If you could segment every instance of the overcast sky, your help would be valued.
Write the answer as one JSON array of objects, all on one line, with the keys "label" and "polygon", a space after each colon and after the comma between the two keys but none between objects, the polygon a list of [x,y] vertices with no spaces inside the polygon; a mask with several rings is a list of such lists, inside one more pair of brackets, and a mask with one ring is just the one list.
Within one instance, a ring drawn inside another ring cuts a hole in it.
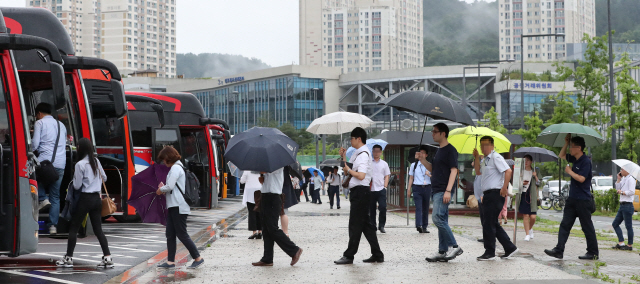
[{"label": "overcast sky", "polygon": [[[286,65],[299,62],[298,50],[299,0],[177,0],[177,51],[181,53],[202,53],[206,52],[236,54],[248,57],[255,57],[272,66]],[[25,7],[25,0],[0,0],[0,6],[8,6]],[[476,0],[464,0],[471,3]]]}]

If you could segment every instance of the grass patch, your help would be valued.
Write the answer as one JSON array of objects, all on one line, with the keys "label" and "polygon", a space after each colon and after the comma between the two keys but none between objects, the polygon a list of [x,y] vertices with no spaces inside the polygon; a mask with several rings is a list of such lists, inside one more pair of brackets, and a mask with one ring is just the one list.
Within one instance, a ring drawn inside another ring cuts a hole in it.
[{"label": "grass patch", "polygon": [[640,221],[640,215],[633,215],[632,218],[634,220]]},{"label": "grass patch", "polygon": [[616,212],[610,211],[597,211],[591,215],[594,216],[600,216],[611,217],[615,217],[617,214],[617,210]]},{"label": "grass patch", "polygon": [[537,219],[536,217],[536,221],[535,225],[547,225],[551,226],[560,225],[560,222],[558,221],[551,220],[543,218],[538,217]]},{"label": "grass patch", "polygon": [[582,274],[584,274],[595,278],[600,279],[603,281],[611,283],[615,283],[616,282],[612,279],[611,279],[609,275],[602,273],[599,271],[600,267],[606,266],[606,263],[601,261],[596,261],[594,264],[594,268],[593,270],[589,272],[585,270],[581,270]]},{"label": "grass patch", "polygon": [[632,280],[640,282],[640,276],[636,275],[633,275],[629,278]]}]

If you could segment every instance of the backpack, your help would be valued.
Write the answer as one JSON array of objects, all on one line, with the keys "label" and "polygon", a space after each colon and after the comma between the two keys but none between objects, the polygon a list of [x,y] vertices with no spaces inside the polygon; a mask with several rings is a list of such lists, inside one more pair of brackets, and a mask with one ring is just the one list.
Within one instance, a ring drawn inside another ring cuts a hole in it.
[{"label": "backpack", "polygon": [[184,167],[182,167],[185,173],[185,186],[187,190],[183,191],[176,182],[176,185],[182,194],[184,198],[188,205],[192,207],[199,204],[200,197],[199,195],[200,183],[196,175],[192,172],[188,170]]}]

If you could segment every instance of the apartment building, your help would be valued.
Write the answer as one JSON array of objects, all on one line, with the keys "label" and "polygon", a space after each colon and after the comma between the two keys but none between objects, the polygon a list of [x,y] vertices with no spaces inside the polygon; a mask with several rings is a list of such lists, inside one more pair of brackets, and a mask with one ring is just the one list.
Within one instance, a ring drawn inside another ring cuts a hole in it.
[{"label": "apartment building", "polygon": [[104,58],[114,63],[122,74],[126,75],[136,71],[151,70],[157,71],[157,77],[174,78],[176,73],[176,0],[38,0],[27,0],[27,7],[41,7],[52,11],[66,27],[75,45],[77,55]]},{"label": "apartment building", "polygon": [[340,67],[343,73],[414,68],[423,66],[422,27],[422,0],[300,0],[300,65],[306,65],[330,67]]},{"label": "apartment building", "polygon": [[595,36],[596,32],[595,13],[595,0],[497,0],[499,4],[499,36],[500,60],[506,60],[511,59],[520,60],[521,52],[520,48],[522,35],[552,34],[564,34],[564,37],[526,37],[523,43],[525,61],[544,61],[563,60],[567,55],[567,44],[580,43],[584,35]]}]

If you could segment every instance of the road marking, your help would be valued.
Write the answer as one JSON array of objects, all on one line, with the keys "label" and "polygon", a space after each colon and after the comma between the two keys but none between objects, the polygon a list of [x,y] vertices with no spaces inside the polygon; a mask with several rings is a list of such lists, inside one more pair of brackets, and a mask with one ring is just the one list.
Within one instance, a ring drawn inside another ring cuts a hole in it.
[{"label": "road marking", "polygon": [[72,284],[82,284],[82,283],[53,278],[51,277],[43,276],[27,273],[6,270],[0,269],[0,272],[4,272],[4,273],[17,275],[22,276],[35,278],[50,281],[59,283]]},{"label": "road marking", "polygon": [[149,242],[162,243],[166,243],[166,242],[155,240],[148,239],[142,238],[127,237],[123,236],[113,235],[105,235],[108,237],[113,237],[129,239],[140,240]]},{"label": "road marking", "polygon": [[[140,249],[128,248],[120,246],[111,246],[110,244],[109,248],[113,248],[120,249],[136,251],[143,252],[154,253],[155,251],[144,250]],[[81,245],[92,246],[100,247],[100,245],[84,243],[77,243],[77,245]]]}]

